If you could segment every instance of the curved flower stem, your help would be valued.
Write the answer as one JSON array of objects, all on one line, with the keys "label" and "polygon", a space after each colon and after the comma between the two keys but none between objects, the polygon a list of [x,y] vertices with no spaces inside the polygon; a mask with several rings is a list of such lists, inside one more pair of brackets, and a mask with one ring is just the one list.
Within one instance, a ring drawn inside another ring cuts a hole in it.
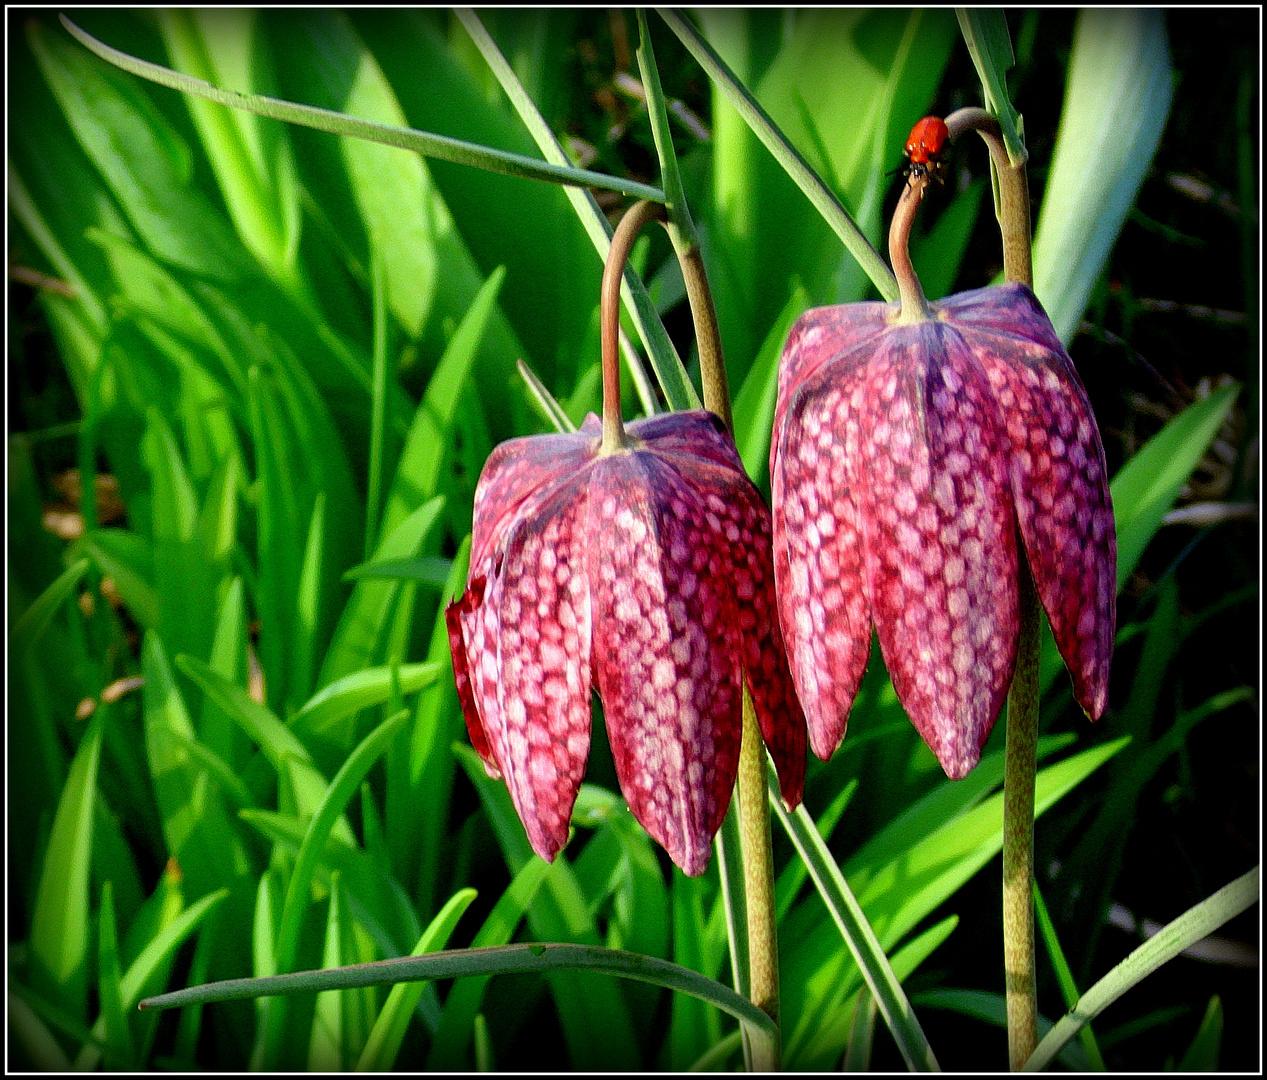
[{"label": "curved flower stem", "polygon": [[1002,235],[1005,280],[1022,283],[1032,288],[1033,282],[1031,248],[1030,208],[1025,158],[1015,162],[1009,158],[998,120],[981,108],[971,107],[958,110],[945,119],[951,141],[967,131],[976,130],[987,144],[998,182],[996,211]]},{"label": "curved flower stem", "polygon": [[894,273],[898,283],[900,304],[897,324],[909,324],[929,320],[930,314],[926,298],[909,256],[909,235],[929,181],[927,174],[912,173],[908,178],[894,212],[889,231],[889,251]]},{"label": "curved flower stem", "polygon": [[637,236],[650,220],[664,220],[663,205],[644,200],[633,205],[622,218],[613,235],[602,279],[600,315],[602,376],[603,382],[603,430],[600,453],[612,453],[629,445],[622,424],[619,358],[619,324],[620,290],[625,266]]},{"label": "curved flower stem", "polygon": [[[1008,698],[1004,786],[1003,864],[1003,896],[1004,956],[1010,1069],[1020,1070],[1037,1046],[1037,1021],[1033,894],[1033,834],[1037,736],[1039,727],[1038,676],[1041,622],[1040,606],[1023,546],[1018,535],[1019,632],[1016,670]],[[1015,163],[1009,158],[998,121],[982,108],[964,108],[945,118],[951,140],[968,130],[977,130],[988,146],[998,184],[996,210],[1002,234],[1005,279],[1032,287],[1030,208],[1024,157]]]}]

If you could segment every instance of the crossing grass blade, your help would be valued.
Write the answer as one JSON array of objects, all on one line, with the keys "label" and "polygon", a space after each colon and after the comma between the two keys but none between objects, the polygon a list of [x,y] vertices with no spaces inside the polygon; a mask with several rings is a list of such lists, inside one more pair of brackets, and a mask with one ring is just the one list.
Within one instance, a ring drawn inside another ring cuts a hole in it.
[{"label": "crossing grass blade", "polygon": [[225,90],[158,65],[125,54],[90,36],[64,16],[60,18],[67,31],[89,50],[118,68],[156,83],[231,107],[340,135],[346,135],[412,151],[422,155],[516,177],[617,191],[623,194],[662,202],[664,193],[651,186],[584,170],[550,165],[544,162],[434,134],[355,118],[339,113],[264,96]]}]

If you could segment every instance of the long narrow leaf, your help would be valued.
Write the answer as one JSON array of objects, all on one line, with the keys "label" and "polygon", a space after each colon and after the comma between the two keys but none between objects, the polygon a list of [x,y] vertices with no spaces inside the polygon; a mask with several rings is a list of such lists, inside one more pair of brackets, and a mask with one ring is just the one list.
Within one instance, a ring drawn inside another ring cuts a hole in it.
[{"label": "long narrow leaf", "polygon": [[150,62],[127,55],[95,39],[62,15],[62,24],[83,45],[104,60],[128,72],[164,86],[262,116],[414,151],[424,156],[483,169],[505,175],[585,187],[596,187],[659,202],[665,198],[659,189],[633,181],[580,169],[553,165],[519,155],[431,133],[361,120],[336,112],[258,95],[249,95],[223,89]]},{"label": "long narrow leaf", "polygon": [[402,694],[411,694],[433,683],[439,675],[439,665],[433,662],[404,664],[397,669],[386,667],[371,668],[343,677],[320,691],[309,700],[293,718],[292,727],[304,731],[319,731],[348,715],[387,701],[395,684]]},{"label": "long narrow leaf", "polygon": [[[456,1071],[465,1067],[467,1033],[472,1031],[488,980],[485,976],[456,981],[446,1000],[427,1063],[428,1071]],[[491,947],[508,943],[545,877],[548,866],[543,860],[530,860],[508,885],[472,941],[473,947]]]},{"label": "long narrow leaf", "polygon": [[1105,1008],[1162,965],[1255,903],[1259,901],[1259,867],[1230,883],[1165,926],[1158,933],[1136,949],[1084,994],[1073,1009],[1060,1020],[1040,1043],[1024,1066],[1025,1071],[1037,1071],[1046,1067],[1063,1045]]},{"label": "long narrow leaf", "polygon": [[1190,406],[1171,421],[1119,470],[1111,485],[1118,540],[1118,590],[1128,581],[1145,548],[1171,508],[1178,493],[1218,432],[1239,391],[1238,384],[1222,388]]},{"label": "long narrow leaf", "polygon": [[[632,268],[626,267],[621,295],[647,350],[670,408],[676,410],[699,408],[699,400],[645,287]],[[566,165],[567,157],[550,128],[474,12],[459,8],[455,13],[473,40],[547,159],[561,166]],[[613,230],[591,193],[568,188],[567,193],[601,260],[606,262]],[[635,355],[625,346],[624,354],[636,384],[641,388],[645,382]],[[648,413],[655,412],[655,399],[642,392],[643,409]]]},{"label": "long narrow leaf", "polygon": [[754,1005],[720,983],[668,961],[615,949],[562,943],[542,943],[453,951],[426,956],[391,959],[333,971],[311,971],[258,979],[227,980],[156,996],[141,1003],[144,1009],[173,1008],[197,1002],[209,1002],[467,976],[580,970],[598,972],[649,983],[699,997],[771,1037],[776,1031],[772,1020]]},{"label": "long narrow leaf", "polygon": [[689,20],[677,10],[657,9],[662,17],[728,100],[838,236],[884,298],[891,301],[897,299],[897,285],[891,271],[832,191],[814,171],[796,148],[790,143],[764,109]]},{"label": "long narrow leaf", "polygon": [[938,1071],[936,1058],[874,932],[807,811],[801,806],[793,813],[786,812],[778,793],[778,782],[772,768],[768,766],[768,783],[771,793],[771,803],[806,865],[865,979],[909,1069],[915,1071]]},{"label": "long narrow leaf", "polygon": [[[1054,926],[1037,882],[1033,881],[1033,894],[1035,917],[1054,972],[1067,1008],[1074,1008],[1079,996],[1072,972],[1065,957]],[[1096,1071],[1105,1072],[1107,1068],[1092,1030],[1088,1024],[1079,1034],[1084,1048]]]},{"label": "long narrow leaf", "polygon": [[[384,1006],[375,1023],[357,1065],[357,1071],[388,1071],[393,1067],[409,1022],[424,989],[423,982],[399,983],[393,987]],[[446,944],[458,921],[477,896],[476,890],[468,888],[455,893],[431,922],[418,941],[410,957],[417,957],[436,952]]]},{"label": "long narrow leaf", "polygon": [[1169,111],[1173,82],[1163,10],[1091,8],[1078,13],[1055,152],[1045,184],[1033,253],[1034,289],[1062,340],[1068,342],[1079,325],[1094,284],[1098,280],[1158,146]]},{"label": "long narrow leaf", "polygon": [[[120,983],[120,995],[124,1011],[131,1010],[144,990],[155,988],[151,985],[167,967],[174,953],[210,912],[228,896],[228,889],[222,889],[204,897],[196,903],[175,915],[148,943],[124,975]],[[98,1043],[94,1042],[84,1047],[75,1062],[75,1069],[81,1071],[93,1071],[102,1057]],[[101,1040],[105,1033],[104,1021],[99,1020],[91,1032],[96,1040]]]},{"label": "long narrow leaf", "polygon": [[9,645],[11,650],[18,653],[31,649],[41,636],[60,607],[71,594],[90,564],[89,559],[78,559],[47,587],[14,624],[9,634]]},{"label": "long narrow leaf", "polygon": [[402,726],[408,714],[401,713],[385,721],[366,737],[347,760],[331,782],[322,801],[314,813],[292,871],[284,902],[276,952],[278,970],[282,971],[292,963],[298,940],[302,917],[310,891],[311,880],[315,865],[337,820],[367,774]]},{"label": "long narrow leaf", "polygon": [[31,951],[42,968],[42,974],[56,994],[56,1001],[74,1015],[84,1008],[89,925],[89,871],[92,848],[92,823],[105,710],[99,710],[80,744],[61,795],[51,831],[35,903],[30,936]]},{"label": "long narrow leaf", "polygon": [[[292,870],[282,907],[274,952],[274,969],[281,973],[293,966],[316,864],[337,821],[368,772],[400,729],[408,714],[402,712],[382,723],[361,742],[332,781],[314,812]],[[264,1036],[259,1056],[262,1067],[274,1068],[282,1050],[281,1041],[284,1035],[286,1011],[279,1002],[266,1009],[263,1025]]]},{"label": "long narrow leaf", "polygon": [[131,1035],[122,1002],[117,935],[112,883],[107,880],[102,889],[102,900],[98,915],[98,980],[100,1007],[106,1042],[115,1057],[117,1067],[133,1068],[134,1053]]}]

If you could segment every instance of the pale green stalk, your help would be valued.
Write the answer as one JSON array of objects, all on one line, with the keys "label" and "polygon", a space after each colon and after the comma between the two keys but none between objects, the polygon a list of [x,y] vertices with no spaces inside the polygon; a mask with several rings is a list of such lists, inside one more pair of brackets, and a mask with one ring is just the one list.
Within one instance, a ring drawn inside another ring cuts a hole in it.
[{"label": "pale green stalk", "polygon": [[[1018,543],[1019,628],[1016,670],[1008,697],[1004,779],[1003,896],[1004,958],[1010,1068],[1020,1070],[1037,1045],[1036,973],[1033,902],[1033,833],[1037,738],[1039,726],[1039,668],[1041,648],[1041,609],[1022,544]],[[965,108],[946,118],[951,140],[968,130],[976,130],[987,143],[998,184],[997,213],[1003,240],[1005,279],[1032,287],[1030,213],[1024,154],[1015,165],[1007,153],[998,121],[980,108]]]}]

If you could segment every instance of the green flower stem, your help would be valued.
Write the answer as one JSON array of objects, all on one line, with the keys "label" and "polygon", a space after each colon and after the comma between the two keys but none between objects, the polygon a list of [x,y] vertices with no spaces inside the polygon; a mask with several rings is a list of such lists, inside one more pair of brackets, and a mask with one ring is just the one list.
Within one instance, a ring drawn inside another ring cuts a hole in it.
[{"label": "green flower stem", "polygon": [[781,1048],[779,1024],[779,981],[776,914],[769,809],[766,787],[766,752],[746,683],[743,690],[743,726],[737,788],[739,807],[740,844],[745,882],[750,981],[749,997],[774,1023],[773,1036],[762,1044],[752,1043],[752,1072],[772,1072],[781,1069]]},{"label": "green flower stem", "polygon": [[1028,563],[1020,549],[1018,561],[1020,616],[1017,665],[1008,697],[1004,776],[1003,839],[1003,896],[1002,900],[1005,979],[1010,1069],[1020,1070],[1037,1045],[1036,969],[1033,901],[1033,848],[1041,611]]},{"label": "green flower stem", "polygon": [[[700,246],[696,243],[679,245],[675,240],[675,248],[682,271],[692,314],[701,366],[701,380],[705,407],[719,416],[733,436],[733,420],[730,396],[714,303],[707,281]],[[670,237],[674,236],[674,229],[670,228]]]},{"label": "green flower stem", "polygon": [[[1019,633],[1016,673],[1008,696],[1004,783],[1003,882],[1004,957],[1010,1068],[1020,1070],[1037,1046],[1036,972],[1033,900],[1033,828],[1037,738],[1039,726],[1038,676],[1041,642],[1041,609],[1022,545],[1018,541]],[[1008,155],[998,120],[981,108],[964,108],[945,118],[951,140],[970,130],[976,130],[987,143],[998,185],[997,214],[1002,235],[1005,279],[1032,287],[1030,208],[1024,156],[1013,162]]]},{"label": "green flower stem", "polygon": [[639,8],[637,15],[640,37],[637,59],[647,97],[649,117],[661,167],[667,219],[666,228],[681,268],[692,314],[701,366],[701,378],[705,407],[719,416],[734,435],[730,396],[715,310],[704,267],[698,234],[690,214],[673,145],[666,108],[645,11]]},{"label": "green flower stem", "polygon": [[[781,1056],[778,1028],[779,992],[776,914],[769,813],[765,782],[765,751],[747,686],[743,690],[743,729],[737,785],[738,817],[747,939],[749,998],[775,1022],[775,1038],[766,1040],[748,1031],[749,1068],[759,1072],[778,1070]],[[638,11],[640,39],[637,55],[648,103],[649,117],[661,167],[667,214],[666,228],[680,264],[692,313],[700,362],[704,406],[721,418],[733,436],[731,401],[715,308],[704,267],[698,236],[689,212],[673,147],[659,74],[645,12]]]},{"label": "green flower stem", "polygon": [[952,142],[968,130],[976,130],[988,146],[998,183],[996,212],[1002,234],[1005,280],[1023,283],[1032,289],[1033,283],[1030,209],[1025,156],[1014,162],[1009,157],[998,120],[981,108],[971,107],[958,110],[945,119]]},{"label": "green flower stem", "polygon": [[[738,817],[748,955],[749,999],[775,1021],[775,1038],[765,1041],[747,1032],[748,1066],[754,1071],[776,1071],[780,1068],[778,948],[770,822],[765,780],[765,748],[746,683],[743,689],[743,727],[737,783]],[[638,60],[646,91],[651,125],[661,165],[668,220],[666,227],[680,263],[692,314],[700,361],[704,406],[721,418],[733,437],[731,400],[715,309],[704,267],[698,236],[689,212],[673,147],[666,109],[645,12],[638,11],[640,37]]]}]

